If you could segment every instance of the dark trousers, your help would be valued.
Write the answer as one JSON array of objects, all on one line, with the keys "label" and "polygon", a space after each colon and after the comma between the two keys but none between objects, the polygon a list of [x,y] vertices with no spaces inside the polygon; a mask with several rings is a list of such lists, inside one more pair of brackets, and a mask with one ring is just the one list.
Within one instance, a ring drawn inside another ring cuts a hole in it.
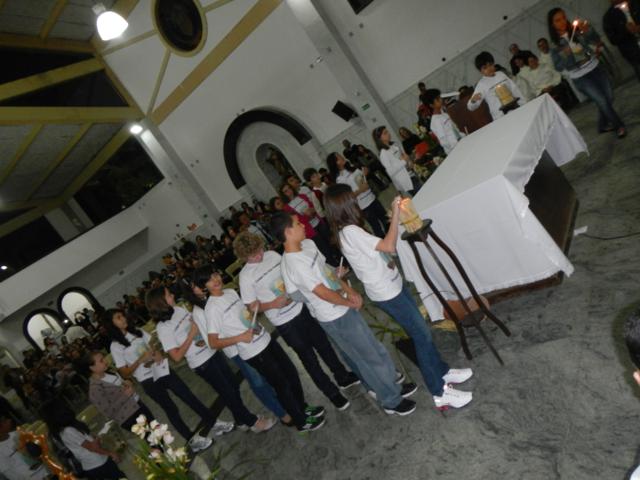
[{"label": "dark trousers", "polygon": [[126,475],[120,470],[115,462],[110,458],[109,458],[106,463],[99,467],[94,469],[83,472],[83,476],[89,479],[104,480],[118,480],[122,478],[126,478]]},{"label": "dark trousers", "polygon": [[340,256],[341,256],[338,250],[330,243],[331,234],[327,225],[323,220],[313,229],[316,231],[316,235],[312,239],[320,252],[325,256],[327,263],[335,267],[339,266]]},{"label": "dark trousers", "polygon": [[614,131],[625,126],[613,107],[613,90],[608,76],[603,67],[599,65],[592,71],[581,77],[574,79],[573,81],[577,89],[594,102],[599,110],[598,127],[599,132],[603,132],[609,127],[613,127]]},{"label": "dark trousers", "polygon": [[180,415],[178,408],[169,395],[169,391],[171,391],[197,413],[206,424],[211,424],[213,419],[211,412],[192,392],[186,384],[176,375],[173,372],[168,375],[160,378],[154,382],[152,378],[141,382],[142,387],[149,397],[151,398],[163,409],[171,423],[182,437],[188,440],[192,437],[192,431],[186,424]]},{"label": "dark trousers", "polygon": [[387,215],[385,210],[381,203],[376,198],[370,205],[363,209],[363,213],[367,221],[371,227],[374,235],[384,239],[388,228]]},{"label": "dark trousers", "polygon": [[276,341],[272,339],[267,347],[259,354],[247,360],[249,364],[255,368],[267,381],[275,390],[279,401],[292,418],[295,425],[300,428],[306,423],[306,416],[305,412],[306,404],[301,384],[296,368],[285,352]]},{"label": "dark trousers", "polygon": [[153,413],[149,409],[144,403],[140,402],[139,403],[140,408],[135,412],[126,420],[120,426],[126,431],[131,432],[131,427],[136,424],[136,420],[140,415],[144,415],[149,423],[154,417]]},{"label": "dark trousers", "polygon": [[250,412],[244,404],[240,395],[238,383],[225,358],[223,352],[216,352],[209,360],[202,365],[196,368],[195,372],[215,389],[225,404],[232,413],[235,423],[239,425],[253,426],[257,420],[257,416]]},{"label": "dark trousers", "polygon": [[349,373],[341,362],[329,341],[328,337],[315,318],[311,316],[305,305],[300,314],[290,321],[280,326],[276,327],[283,339],[296,353],[315,384],[329,399],[335,398],[340,393],[338,387],[334,384],[323,370],[315,353],[319,354],[331,371],[338,382],[346,382]]}]

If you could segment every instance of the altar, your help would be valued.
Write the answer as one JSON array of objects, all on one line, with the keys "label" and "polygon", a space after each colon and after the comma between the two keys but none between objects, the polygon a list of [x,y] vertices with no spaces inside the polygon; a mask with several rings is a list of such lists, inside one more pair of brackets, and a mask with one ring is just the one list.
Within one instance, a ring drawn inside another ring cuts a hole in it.
[{"label": "altar", "polygon": [[[550,96],[543,95],[461,140],[444,162],[414,197],[413,203],[421,217],[433,219],[433,229],[457,255],[479,293],[486,294],[534,284],[559,274],[571,275],[574,269],[564,250],[570,238],[577,205],[575,193],[558,167],[572,161],[579,153],[588,151],[584,140],[571,121]],[[432,321],[443,319],[442,307],[422,278],[409,245],[400,239],[397,246],[398,254],[406,279],[414,283]],[[423,245],[419,250],[422,261],[445,298],[454,298],[453,292]],[[447,259],[442,262],[458,285],[464,285]],[[438,254],[444,259],[438,246],[430,243]],[[468,292],[463,288],[462,293],[468,296]]]}]

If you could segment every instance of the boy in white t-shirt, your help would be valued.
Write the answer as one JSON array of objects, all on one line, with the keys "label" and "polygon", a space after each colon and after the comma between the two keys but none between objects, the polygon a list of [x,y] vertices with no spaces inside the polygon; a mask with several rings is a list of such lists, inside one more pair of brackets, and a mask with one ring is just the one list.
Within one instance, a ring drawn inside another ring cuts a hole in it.
[{"label": "boy in white t-shirt", "polygon": [[282,271],[286,289],[290,293],[298,291],[304,296],[311,311],[327,334],[333,340],[344,355],[348,364],[369,390],[373,391],[387,414],[408,415],[415,411],[415,402],[402,397],[408,397],[416,391],[417,387],[413,384],[397,385],[396,380],[396,369],[386,349],[374,336],[363,318],[358,311],[362,306],[362,297],[346,283],[338,278],[332,268],[326,265],[325,258],[311,241],[305,239],[305,229],[296,216],[283,211],[272,215],[271,228],[274,237],[283,243],[285,252],[282,259]]},{"label": "boy in white t-shirt", "polygon": [[231,289],[224,289],[221,275],[208,266],[198,268],[194,274],[192,283],[201,288],[205,288],[210,293],[205,308],[209,344],[212,348],[221,349],[236,345],[240,357],[246,361],[260,373],[274,389],[280,402],[292,419],[293,423],[301,433],[317,430],[324,425],[324,408],[319,406],[310,406],[306,403],[297,370],[283,349],[257,320],[257,312],[252,313],[247,310],[236,292]]},{"label": "boy in white t-shirt", "polygon": [[234,241],[234,250],[238,258],[247,262],[239,274],[239,283],[242,300],[251,312],[257,308],[264,313],[281,335],[284,340],[296,353],[315,384],[340,411],[349,407],[349,402],[322,369],[318,361],[318,353],[332,372],[340,388],[345,389],[360,382],[355,374],[346,370],[336,354],[325,333],[303,303],[294,301],[287,296],[281,272],[281,256],[273,251],[264,251],[264,243],[261,238],[248,232],[241,232]]},{"label": "boy in white t-shirt", "polygon": [[483,76],[478,82],[472,96],[468,102],[467,108],[472,111],[476,110],[481,104],[483,100],[487,102],[493,121],[505,115],[501,109],[502,104],[497,95],[495,90],[498,85],[504,85],[511,93],[514,98],[521,107],[524,103],[524,96],[516,84],[505,74],[496,70],[494,58],[489,52],[482,52],[475,58],[475,66]]},{"label": "boy in white t-shirt", "polygon": [[444,150],[447,155],[451,152],[461,138],[465,136],[461,133],[444,108],[440,90],[434,89],[428,89],[424,94],[424,100],[433,111],[430,125],[431,131],[435,134]]}]

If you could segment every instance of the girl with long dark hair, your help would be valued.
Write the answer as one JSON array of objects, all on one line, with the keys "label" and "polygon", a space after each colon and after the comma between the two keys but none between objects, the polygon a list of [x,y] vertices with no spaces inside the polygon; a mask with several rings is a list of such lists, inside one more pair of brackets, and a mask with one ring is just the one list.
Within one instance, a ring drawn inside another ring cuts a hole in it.
[{"label": "girl with long dark hair", "polygon": [[400,196],[393,200],[390,229],[383,238],[376,237],[365,230],[362,212],[352,191],[348,186],[338,184],[328,188],[325,195],[325,206],[330,227],[339,243],[342,252],[358,278],[363,284],[367,295],[376,305],[398,322],[413,341],[420,370],[427,388],[431,394],[438,409],[458,408],[470,403],[473,394],[452,388],[449,384],[463,383],[473,375],[471,369],[452,369],[442,360],[438,351],[433,342],[425,321],[408,289],[404,286],[402,277],[396,265],[389,255],[395,253],[398,233]]},{"label": "girl with long dark hair", "polygon": [[405,192],[413,196],[420,187],[420,183],[412,170],[412,162],[408,155],[403,151],[401,147],[391,141],[390,131],[384,126],[379,126],[373,130],[372,134],[373,140],[380,153],[380,160],[389,176],[390,176],[395,187],[400,192]]},{"label": "girl with long dark hair", "polygon": [[359,169],[352,168],[343,156],[335,152],[329,154],[326,161],[330,172],[334,178],[334,183],[348,185],[352,190],[357,199],[358,204],[364,215],[367,221],[376,235],[383,236],[388,226],[385,209],[377,199],[367,183],[366,177],[366,173]]},{"label": "girl with long dark hair", "polygon": [[236,424],[243,428],[249,428],[256,433],[268,430],[276,423],[272,418],[259,417],[250,412],[242,401],[236,380],[221,353],[211,349],[206,341],[201,335],[197,326],[193,320],[190,312],[176,304],[173,294],[166,288],[160,287],[148,291],[146,297],[146,304],[151,316],[157,323],[157,331],[158,337],[164,349],[174,361],[179,362],[185,357],[190,368],[214,388],[232,413]]},{"label": "girl with long dark hair", "polygon": [[[202,418],[206,425],[211,423],[211,413],[182,380],[170,370],[168,360],[152,344],[152,338],[150,334],[131,325],[122,311],[115,309],[108,309],[103,316],[103,323],[111,340],[110,351],[115,365],[122,377],[127,378],[134,377],[142,387],[146,394],[164,410],[170,422],[183,437],[188,440],[191,448],[195,453],[207,448],[212,444],[210,439],[194,434],[184,421],[176,405],[169,394],[170,390]],[[229,430],[228,426],[220,426],[218,430]]]},{"label": "girl with long dark hair", "polygon": [[563,8],[553,8],[548,12],[547,19],[550,38],[552,43],[551,56],[556,70],[560,71],[567,70],[569,76],[578,90],[593,101],[599,110],[598,127],[599,132],[615,131],[619,139],[627,136],[626,127],[613,107],[613,91],[608,75],[599,63],[599,58],[603,44],[598,34],[590,23],[585,20],[579,21],[575,27],[569,22]]}]

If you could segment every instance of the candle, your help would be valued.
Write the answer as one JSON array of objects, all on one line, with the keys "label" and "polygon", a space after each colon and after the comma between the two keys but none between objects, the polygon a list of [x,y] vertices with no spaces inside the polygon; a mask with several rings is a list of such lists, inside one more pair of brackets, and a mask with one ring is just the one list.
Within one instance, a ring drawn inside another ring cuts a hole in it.
[{"label": "candle", "polygon": [[259,309],[258,305],[257,307],[256,305],[253,316],[251,326],[252,329],[255,329],[257,317]]},{"label": "candle", "polygon": [[572,42],[577,28],[579,24],[579,20],[577,19],[573,21],[573,28],[571,36],[569,40],[569,44],[570,43]]},{"label": "candle", "polygon": [[412,202],[410,198],[405,198],[400,201],[399,207],[400,221],[409,233],[413,233],[421,229],[423,225],[423,221],[422,220],[415,209]]}]

